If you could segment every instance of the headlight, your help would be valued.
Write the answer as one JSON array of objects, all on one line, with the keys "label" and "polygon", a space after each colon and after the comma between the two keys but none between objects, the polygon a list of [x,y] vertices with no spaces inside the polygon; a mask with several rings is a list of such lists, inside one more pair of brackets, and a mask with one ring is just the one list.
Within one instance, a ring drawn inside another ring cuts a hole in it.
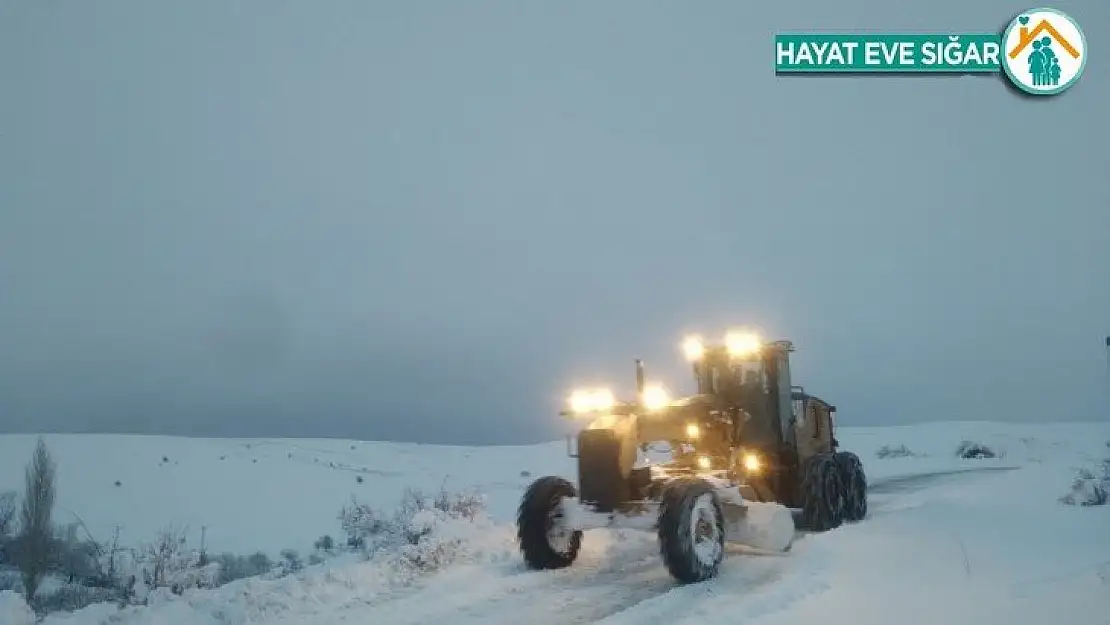
[{"label": "headlight", "polygon": [[660,410],[669,406],[671,402],[671,397],[663,386],[653,385],[645,388],[641,399],[644,406],[648,411],[655,411]]},{"label": "headlight", "polygon": [[697,463],[700,469],[706,470],[710,469],[712,464],[711,459],[707,456],[698,456]]},{"label": "headlight", "polygon": [[756,473],[760,471],[762,464],[760,459],[756,454],[750,453],[746,453],[743,458],[743,463],[745,470],[749,473]]},{"label": "headlight", "polygon": [[686,437],[690,439],[696,439],[700,437],[700,428],[698,424],[694,423],[690,423],[686,425],[685,430]]},{"label": "headlight", "polygon": [[725,341],[727,350],[730,356],[739,357],[750,355],[760,350],[762,344],[758,335],[748,332],[730,332],[726,337]]},{"label": "headlight", "polygon": [[611,410],[615,405],[615,398],[611,391],[604,389],[581,389],[573,392],[569,398],[568,403],[571,410],[576,413],[606,412]]},{"label": "headlight", "polygon": [[611,411],[615,407],[616,401],[612,392],[606,389],[595,391],[594,398],[594,411],[605,412]]},{"label": "headlight", "polygon": [[701,338],[697,336],[690,336],[685,339],[682,346],[686,357],[690,362],[700,360],[704,355],[705,349],[704,344]]}]

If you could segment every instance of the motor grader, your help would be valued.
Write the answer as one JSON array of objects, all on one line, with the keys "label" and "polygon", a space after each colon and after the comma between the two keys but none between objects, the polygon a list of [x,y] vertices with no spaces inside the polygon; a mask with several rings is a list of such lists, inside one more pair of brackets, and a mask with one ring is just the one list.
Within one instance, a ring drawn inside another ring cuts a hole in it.
[{"label": "motor grader", "polygon": [[568,453],[577,459],[578,484],[557,476],[540,477],[527,488],[517,513],[518,541],[526,564],[533,569],[567,568],[576,559],[585,529],[620,527],[655,530],[666,569],[681,583],[699,582],[717,575],[727,541],[776,552],[788,550],[798,530],[820,532],[863,519],[867,512],[866,476],[857,454],[840,450],[834,429],[836,407],[792,384],[789,355],[795,350],[790,341],[763,342],[752,332],[732,332],[719,344],[708,345],[698,337],[687,338],[682,347],[692,366],[697,393],[675,400],[662,385],[645,383],[643,362],[636,361],[636,399],[620,402],[608,389],[578,390],[570,396],[564,415],[583,425],[573,445],[568,438]]}]

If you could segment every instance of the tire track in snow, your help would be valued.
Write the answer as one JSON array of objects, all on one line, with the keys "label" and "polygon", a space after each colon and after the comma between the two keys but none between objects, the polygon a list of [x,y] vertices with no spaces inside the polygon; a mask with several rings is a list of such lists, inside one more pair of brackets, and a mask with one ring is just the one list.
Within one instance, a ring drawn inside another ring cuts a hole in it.
[{"label": "tire track in snow", "polygon": [[797,602],[824,591],[830,586],[824,580],[825,565],[819,551],[806,544],[809,539],[802,539],[788,556],[759,556],[733,554],[725,559],[718,577],[702,583],[678,586],[667,593],[651,599],[597,622],[606,625],[677,625],[683,623],[700,624],[708,622],[720,622],[723,615],[729,620],[745,621],[787,609]]},{"label": "tire track in snow", "polygon": [[[382,601],[375,608],[375,619],[395,625],[411,625],[448,621],[455,625],[463,623],[492,623],[525,621],[530,625],[590,623],[673,589],[676,584],[661,564],[653,535],[631,536],[621,539],[618,533],[595,532],[586,536],[582,555],[572,568],[551,571],[529,571],[520,563],[491,567],[468,566],[431,580],[418,592]],[[607,541],[598,548],[588,548],[591,539]]]},{"label": "tire track in snow", "polygon": [[1011,471],[1021,469],[1016,466],[984,466],[986,467],[967,468],[948,470],[894,477],[877,480],[867,488],[869,494],[899,494],[920,491],[934,485],[939,485],[961,480],[971,476],[977,476],[997,472]]}]

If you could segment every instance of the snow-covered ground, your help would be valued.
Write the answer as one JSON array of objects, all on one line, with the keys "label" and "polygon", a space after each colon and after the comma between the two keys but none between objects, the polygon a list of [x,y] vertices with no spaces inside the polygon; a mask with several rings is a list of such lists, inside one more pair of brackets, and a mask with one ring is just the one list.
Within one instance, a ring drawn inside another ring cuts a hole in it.
[{"label": "snow-covered ground", "polygon": [[[427,490],[476,488],[489,496],[491,522],[471,528],[461,553],[448,568],[399,586],[381,563],[337,560],[279,580],[245,580],[119,613],[113,606],[95,606],[73,615],[48,616],[47,625],[133,624],[222,625],[253,622],[283,625],[371,622],[392,625],[424,623],[701,623],[798,623],[807,618],[868,624],[933,625],[948,623],[1028,625],[1050,622],[1110,623],[1110,507],[1082,508],[1059,504],[1077,471],[1105,457],[1110,424],[934,423],[904,427],[840,428],[841,443],[862,456],[872,485],[869,519],[825,534],[801,536],[789,553],[772,557],[731,548],[719,579],[680,587],[665,573],[652,534],[603,530],[587,533],[579,560],[569,569],[552,572],[526,572],[515,549],[511,519],[524,487],[538,475],[574,473],[563,442],[535,446],[470,448],[327,440],[218,440],[131,436],[52,435],[44,437],[58,464],[58,522],[78,513],[99,538],[121,525],[123,541],[147,541],[169,523],[207,529],[208,550],[240,553],[308,548],[322,534],[342,537],[335,514],[351,497],[389,509],[408,486]],[[22,469],[32,452],[35,436],[0,436],[0,490],[21,490]],[[987,444],[1003,455],[993,460],[958,460],[953,452],[965,438]],[[906,444],[916,457],[877,459],[880,446]]]}]

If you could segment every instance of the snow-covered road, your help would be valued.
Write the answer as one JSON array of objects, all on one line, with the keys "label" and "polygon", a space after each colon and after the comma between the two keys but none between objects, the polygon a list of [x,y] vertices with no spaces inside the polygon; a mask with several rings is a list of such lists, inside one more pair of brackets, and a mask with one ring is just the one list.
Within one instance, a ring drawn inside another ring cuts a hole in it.
[{"label": "snow-covered road", "polygon": [[[781,555],[754,554],[742,548],[730,548],[719,578],[706,583],[684,586],[674,583],[660,562],[654,535],[633,531],[600,530],[587,533],[581,557],[571,568],[548,572],[527,572],[516,559],[494,566],[470,565],[454,569],[416,589],[410,589],[386,600],[380,596],[371,609],[376,621],[393,625],[412,625],[449,622],[453,624],[519,622],[537,625],[572,623],[601,623],[641,625],[705,622],[706,617],[719,622],[742,622],[786,611],[808,599],[815,599],[838,586],[834,564],[837,553],[823,544],[836,541],[835,534],[800,536],[789,553]],[[883,518],[909,514],[920,502],[943,500],[945,491],[976,486],[987,488],[1011,467],[990,466],[876,480],[872,514],[866,523],[884,523]],[[369,608],[356,605],[315,616],[321,624],[350,623]],[[882,542],[876,547],[861,550],[859,559],[874,562],[883,548]],[[963,574],[963,557],[957,554],[952,561]],[[304,621],[294,618],[273,623],[300,625]],[[867,531],[865,525],[843,529],[855,533]],[[1003,482],[993,488],[1007,488]]]},{"label": "snow-covered road", "polygon": [[[1100,574],[1110,561],[1110,550],[1064,549],[1053,556],[1071,564],[1071,581],[1091,583],[1068,586],[1066,594],[1037,586],[1042,571],[1057,569],[1042,549],[1028,548],[1046,540],[1046,516],[1032,515],[1019,524],[997,504],[1035,477],[1038,469],[993,465],[891,477],[874,481],[871,513],[866,522],[827,533],[800,536],[789,553],[780,555],[754,554],[742,548],[731,548],[719,577],[703,584],[678,586],[662,567],[653,535],[634,531],[599,530],[588,533],[580,559],[568,570],[528,572],[511,553],[499,561],[467,564],[453,568],[414,587],[341,604],[322,605],[311,615],[311,623],[323,625],[358,622],[367,618],[392,625],[495,623],[521,622],[530,625],[601,623],[612,625],[674,625],[682,623],[794,622],[799,612],[818,617],[827,610],[851,612],[853,623],[936,623],[941,622],[1014,623],[1029,615],[1070,615],[1075,623],[1100,623],[1110,606]],[[268,620],[272,625],[309,625],[303,613]]]}]

